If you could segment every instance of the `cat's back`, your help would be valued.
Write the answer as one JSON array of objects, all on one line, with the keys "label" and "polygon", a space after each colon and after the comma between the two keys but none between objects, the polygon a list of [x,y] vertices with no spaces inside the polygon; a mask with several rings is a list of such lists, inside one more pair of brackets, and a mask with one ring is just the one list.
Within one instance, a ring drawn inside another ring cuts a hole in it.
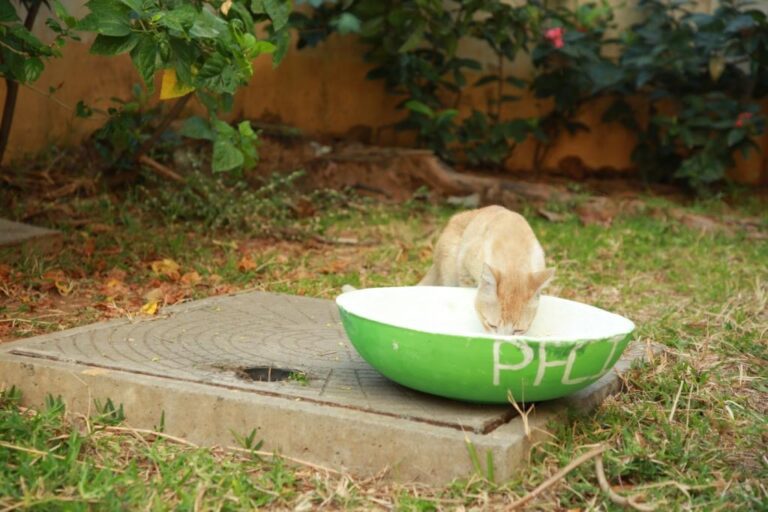
[{"label": "cat's back", "polygon": [[500,206],[490,206],[478,210],[476,216],[468,223],[463,235],[460,253],[460,258],[474,276],[478,276],[484,262],[506,274],[511,272],[540,270],[544,268],[544,253],[530,225],[522,215]]},{"label": "cat's back", "polygon": [[497,238],[504,240],[512,237],[522,242],[532,238],[535,240],[535,236],[531,227],[523,216],[502,206],[492,205],[467,212],[473,214],[467,221],[463,229],[465,240],[479,239],[486,240]]}]

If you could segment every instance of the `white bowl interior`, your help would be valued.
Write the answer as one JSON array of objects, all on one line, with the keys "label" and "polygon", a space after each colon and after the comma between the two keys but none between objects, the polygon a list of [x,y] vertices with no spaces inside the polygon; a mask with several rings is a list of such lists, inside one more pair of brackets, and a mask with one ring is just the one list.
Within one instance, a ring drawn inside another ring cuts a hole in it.
[{"label": "white bowl interior", "polygon": [[357,316],[393,326],[432,333],[473,337],[486,337],[496,339],[520,337],[545,341],[601,339],[631,332],[635,324],[622,316],[582,303],[556,297],[543,295],[533,323],[528,332],[521,336],[503,336],[493,335],[485,332],[475,310],[474,303],[477,290],[470,288],[423,286],[376,288],[361,289],[342,294],[336,300],[337,304],[345,310]]}]

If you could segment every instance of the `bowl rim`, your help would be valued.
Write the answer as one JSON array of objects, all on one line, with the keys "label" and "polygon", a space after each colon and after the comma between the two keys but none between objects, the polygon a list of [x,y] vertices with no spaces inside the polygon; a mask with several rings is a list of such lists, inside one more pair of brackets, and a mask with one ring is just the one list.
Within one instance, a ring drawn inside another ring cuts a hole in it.
[{"label": "bowl rim", "polygon": [[424,286],[390,286],[388,287],[376,287],[362,288],[345,292],[337,296],[335,300],[336,305],[347,313],[364,320],[382,325],[426,334],[451,337],[475,339],[483,339],[491,341],[521,341],[554,344],[579,343],[587,341],[608,339],[619,337],[625,337],[635,331],[636,325],[629,319],[623,316],[592,305],[573,300],[550,295],[541,295],[549,299],[576,304],[582,307],[598,311],[602,314],[613,316],[618,318],[626,324],[626,328],[603,336],[582,336],[571,338],[566,338],[559,336],[500,335],[489,333],[459,331],[447,332],[436,329],[420,329],[400,324],[383,322],[379,320],[364,316],[352,310],[347,306],[351,296],[372,290],[390,290],[420,288],[428,288],[443,289],[448,288],[470,290],[472,288],[458,287]]}]

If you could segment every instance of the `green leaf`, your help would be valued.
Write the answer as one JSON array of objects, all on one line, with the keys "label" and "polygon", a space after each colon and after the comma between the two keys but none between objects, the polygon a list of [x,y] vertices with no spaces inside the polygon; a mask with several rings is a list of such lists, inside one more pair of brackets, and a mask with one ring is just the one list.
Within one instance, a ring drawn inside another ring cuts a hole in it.
[{"label": "green leaf", "polygon": [[243,121],[238,124],[238,132],[243,138],[250,139],[255,138],[256,134],[253,129],[249,121]]},{"label": "green leaf", "polygon": [[198,12],[191,4],[183,4],[180,7],[160,13],[161,15],[158,20],[158,24],[172,30],[180,32],[184,32],[190,29],[198,18]]},{"label": "green leaf", "polygon": [[401,46],[398,50],[399,53],[406,53],[416,48],[421,44],[424,39],[425,28],[424,24],[419,24],[413,31],[411,34]]},{"label": "green leaf", "polygon": [[232,139],[238,134],[237,130],[227,123],[218,119],[214,119],[212,122],[212,126],[220,137]]},{"label": "green leaf", "polygon": [[41,59],[37,58],[28,58],[23,61],[23,69],[22,76],[19,77],[19,81],[27,83],[33,82],[37,80],[44,69],[44,65]]},{"label": "green leaf", "polygon": [[432,118],[435,114],[433,110],[427,105],[419,101],[415,100],[408,100],[404,106],[409,110],[420,113],[428,117]]},{"label": "green leaf", "polygon": [[130,16],[130,9],[126,6],[112,0],[90,0],[86,5],[91,11],[86,17],[82,19],[78,25],[79,30],[95,32],[103,35],[112,36],[125,36],[131,33]]},{"label": "green leaf", "polygon": [[271,18],[274,30],[279,31],[287,24],[291,10],[291,5],[289,1],[283,0],[263,0],[263,7],[268,16]]},{"label": "green leaf", "polygon": [[[273,67],[275,67],[280,63],[287,52],[290,46],[291,39],[289,30],[286,28],[275,33],[271,38],[275,45],[273,51],[272,57],[273,63]],[[266,53],[266,50],[262,52]]]},{"label": "green leaf", "polygon": [[204,10],[198,14],[192,27],[188,33],[194,38],[213,39],[217,38],[219,35],[227,31],[228,27],[227,22],[207,10]]},{"label": "green leaf", "polygon": [[746,131],[743,129],[737,129],[739,128],[731,130],[728,134],[727,139],[727,147],[731,147],[737,144],[743,140],[746,136]]},{"label": "green leaf", "polygon": [[144,8],[142,0],[120,0],[120,2],[128,7],[133,11],[140,14],[144,13]]},{"label": "green leaf", "polygon": [[244,157],[243,167],[247,170],[253,168],[256,164],[258,160],[257,141],[257,135],[252,128],[249,121],[243,121],[238,126],[238,131],[240,135],[240,149]]},{"label": "green leaf", "polygon": [[185,137],[195,139],[201,139],[213,141],[216,139],[216,134],[207,121],[199,116],[192,116],[185,120],[179,131],[179,134]]},{"label": "green leaf", "polygon": [[132,60],[148,89],[152,90],[154,85],[154,76],[156,69],[157,48],[154,39],[151,35],[146,35],[140,38],[138,43],[131,52]]},{"label": "green leaf", "polygon": [[229,140],[216,140],[213,147],[212,168],[213,172],[224,172],[233,170],[242,167],[245,159],[242,152]]},{"label": "green leaf", "polygon": [[16,12],[16,10],[9,0],[0,0],[0,22],[11,22],[20,21],[20,20]]},{"label": "green leaf", "polygon": [[361,28],[361,23],[359,18],[353,14],[348,12],[344,12],[332,23],[338,32],[343,35],[353,33],[359,33]]},{"label": "green leaf", "polygon": [[53,4],[53,8],[55,13],[57,17],[61,20],[70,28],[74,28],[78,23],[78,21],[75,17],[71,16],[66,8],[61,2],[60,0],[54,0]]},{"label": "green leaf", "polygon": [[[269,41],[262,40],[258,40],[251,34],[244,34],[242,42],[246,49],[245,54],[249,59],[254,58],[264,53],[271,53],[275,52],[277,48],[275,44]],[[287,31],[281,31],[281,34],[287,34]]]},{"label": "green leaf", "polygon": [[93,109],[81,100],[76,104],[75,112],[77,117],[82,118],[90,118],[93,113]]},{"label": "green leaf", "polygon": [[105,35],[98,34],[93,43],[90,49],[90,53],[100,55],[109,55],[107,56],[118,55],[130,51],[135,47],[138,42],[139,38],[136,34],[132,33],[130,35],[121,37],[103,36]]}]

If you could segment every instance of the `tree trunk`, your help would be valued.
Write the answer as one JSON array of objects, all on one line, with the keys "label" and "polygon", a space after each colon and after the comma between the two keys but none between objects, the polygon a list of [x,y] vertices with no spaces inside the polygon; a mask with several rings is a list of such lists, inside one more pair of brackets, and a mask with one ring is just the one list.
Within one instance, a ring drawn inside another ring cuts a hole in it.
[{"label": "tree trunk", "polygon": [[[17,81],[5,77],[6,89],[6,96],[3,109],[2,121],[0,123],[0,164],[2,164],[7,146],[13,122],[18,93],[19,85]],[[30,6],[24,21],[24,26],[28,31],[32,30],[37,15],[42,4],[42,1],[38,1]]]}]

